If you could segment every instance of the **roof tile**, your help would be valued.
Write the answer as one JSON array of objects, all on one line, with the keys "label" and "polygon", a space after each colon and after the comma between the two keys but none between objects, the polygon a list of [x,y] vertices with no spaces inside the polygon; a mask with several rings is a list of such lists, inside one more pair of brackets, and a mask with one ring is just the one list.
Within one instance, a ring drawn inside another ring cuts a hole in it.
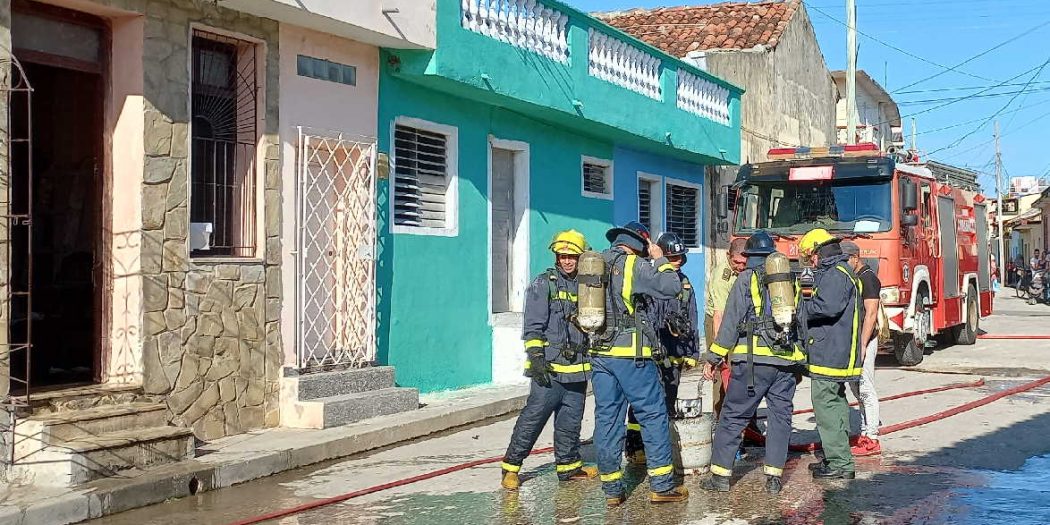
[{"label": "roof tile", "polygon": [[759,3],[726,2],[712,5],[671,7],[651,9],[636,9],[618,12],[598,13],[594,15],[601,20],[674,56],[684,57],[689,51],[719,49],[750,49],[760,45],[772,48],[776,47],[791,18],[799,7],[799,0],[772,0]]}]

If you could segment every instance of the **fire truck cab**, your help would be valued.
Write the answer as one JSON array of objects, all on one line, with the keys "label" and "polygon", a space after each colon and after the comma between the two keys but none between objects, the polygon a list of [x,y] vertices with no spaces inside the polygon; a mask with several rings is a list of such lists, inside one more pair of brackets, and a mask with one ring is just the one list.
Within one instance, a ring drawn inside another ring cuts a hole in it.
[{"label": "fire truck cab", "polygon": [[891,341],[880,348],[880,353],[892,353],[901,365],[912,366],[922,361],[926,349],[935,346],[935,337],[945,343],[971,345],[975,343],[981,317],[991,315],[993,299],[985,197],[979,193],[976,174],[941,164],[917,162],[917,156],[882,153],[873,143],[819,148],[786,148],[769,150],[770,161],[741,166],[728,201],[734,237],[746,237],[761,229],[775,237],[778,249],[799,269],[798,239],[810,229],[821,228],[860,245],[862,260],[876,271],[882,284],[881,299],[892,334]]}]

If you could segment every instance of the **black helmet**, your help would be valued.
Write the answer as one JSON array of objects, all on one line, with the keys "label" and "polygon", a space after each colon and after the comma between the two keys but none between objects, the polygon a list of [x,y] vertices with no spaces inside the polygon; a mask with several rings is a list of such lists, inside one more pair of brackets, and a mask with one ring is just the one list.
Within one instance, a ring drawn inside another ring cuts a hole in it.
[{"label": "black helmet", "polygon": [[750,236],[746,242],[743,254],[747,256],[765,256],[771,254],[776,251],[775,243],[772,237],[764,231],[760,230]]},{"label": "black helmet", "polygon": [[614,242],[617,237],[622,233],[626,233],[642,241],[643,244],[648,244],[651,237],[650,233],[647,227],[639,222],[635,221],[631,221],[620,227],[615,227],[607,231],[606,237],[609,242]]},{"label": "black helmet", "polygon": [[678,235],[672,232],[665,232],[659,236],[656,244],[660,247],[663,252],[664,256],[674,256],[686,254],[688,250],[687,248]]}]

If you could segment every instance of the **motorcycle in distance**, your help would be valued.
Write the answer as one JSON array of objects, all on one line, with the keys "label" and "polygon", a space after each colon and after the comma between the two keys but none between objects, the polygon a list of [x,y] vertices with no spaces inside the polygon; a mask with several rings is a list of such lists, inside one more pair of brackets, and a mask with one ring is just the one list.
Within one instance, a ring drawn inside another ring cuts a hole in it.
[{"label": "motorcycle in distance", "polygon": [[1027,302],[1030,306],[1040,302],[1046,304],[1048,303],[1048,293],[1050,291],[1046,285],[1047,274],[1046,270],[1036,270],[1031,272],[1030,282],[1027,287],[1027,293],[1028,297]]}]

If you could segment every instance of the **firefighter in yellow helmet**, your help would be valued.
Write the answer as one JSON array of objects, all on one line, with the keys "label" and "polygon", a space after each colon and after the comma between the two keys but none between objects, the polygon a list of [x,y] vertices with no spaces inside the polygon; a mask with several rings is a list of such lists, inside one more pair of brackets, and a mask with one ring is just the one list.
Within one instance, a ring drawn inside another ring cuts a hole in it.
[{"label": "firefighter in yellow helmet", "polygon": [[814,229],[804,235],[799,242],[800,255],[807,267],[800,278],[801,300],[798,309],[798,318],[803,345],[808,355],[807,371],[811,379],[811,394],[815,417],[825,459],[811,466],[814,478],[837,479],[854,479],[855,467],[849,444],[849,412],[846,391],[847,383],[858,382],[863,371],[860,353],[861,325],[864,316],[860,282],[848,262],[849,256],[842,253],[839,239],[823,229]]},{"label": "firefighter in yellow helmet", "polygon": [[516,490],[520,485],[519,473],[522,465],[550,417],[554,415],[554,443],[557,475],[563,482],[597,477],[597,467],[584,465],[580,453],[580,435],[585,406],[587,383],[591,366],[587,357],[587,337],[570,319],[574,317],[577,306],[577,264],[579,257],[587,248],[585,237],[574,229],[557,233],[549,247],[555,255],[555,267],[544,271],[529,286],[525,299],[523,336],[526,354],[525,375],[532,379],[530,394],[514,428],[502,465],[502,487]]}]

